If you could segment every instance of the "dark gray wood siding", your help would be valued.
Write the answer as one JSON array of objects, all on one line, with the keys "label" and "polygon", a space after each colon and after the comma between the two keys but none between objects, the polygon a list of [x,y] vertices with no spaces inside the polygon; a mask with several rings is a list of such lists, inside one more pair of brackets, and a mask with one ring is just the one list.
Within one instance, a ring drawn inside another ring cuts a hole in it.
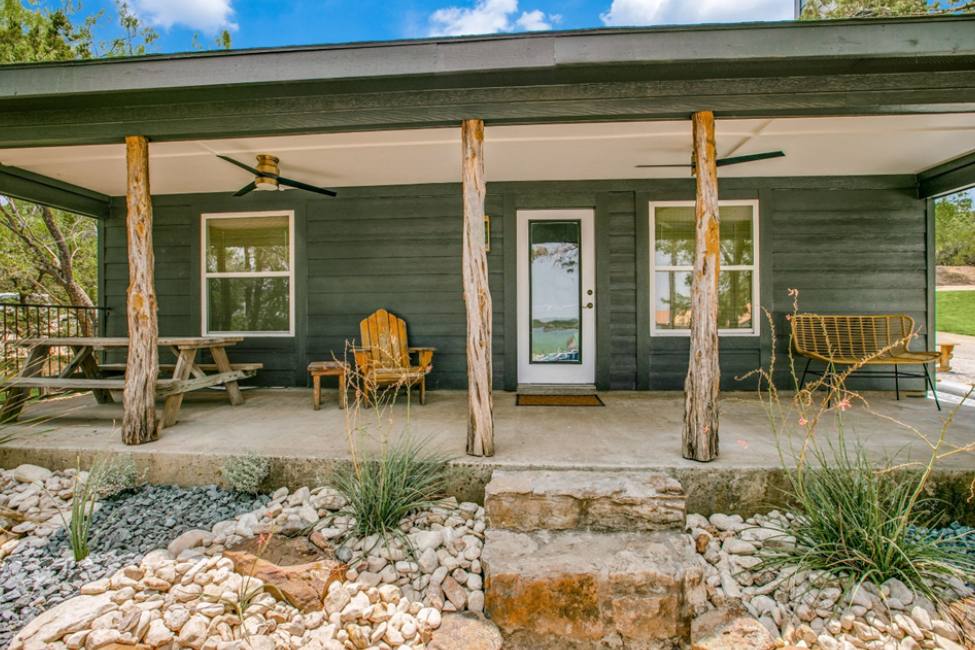
[{"label": "dark gray wood siding", "polygon": [[[235,359],[261,361],[267,366],[257,379],[264,385],[306,385],[304,369],[310,360],[343,356],[344,342],[357,336],[359,319],[378,307],[387,307],[407,320],[413,344],[438,347],[431,387],[461,387],[466,383],[464,312],[460,279],[461,202],[458,184],[343,189],[338,198],[328,199],[297,192],[255,193],[243,200],[219,194],[166,196],[155,198],[155,238],[160,330],[164,335],[200,334],[200,213],[290,208],[296,215],[296,337],[249,337],[233,353]],[[908,312],[926,333],[929,257],[925,201],[916,199],[915,178],[906,177],[724,179],[720,185],[724,199],[759,198],[761,304],[774,315],[780,353],[786,348],[790,287],[799,289],[802,310],[824,312]],[[590,208],[596,210],[598,383],[604,389],[680,389],[686,372],[688,353],[687,339],[649,336],[648,201],[693,199],[693,182],[683,180],[499,183],[488,185],[487,211],[492,217],[489,261],[494,313],[495,384],[512,389],[515,383],[514,243],[509,237],[517,209]],[[104,302],[114,310],[108,333],[123,334],[126,275],[124,203],[116,198],[103,237]],[[720,344],[724,388],[745,388],[735,378],[768,362],[771,336],[764,322],[761,337],[724,337]]]}]

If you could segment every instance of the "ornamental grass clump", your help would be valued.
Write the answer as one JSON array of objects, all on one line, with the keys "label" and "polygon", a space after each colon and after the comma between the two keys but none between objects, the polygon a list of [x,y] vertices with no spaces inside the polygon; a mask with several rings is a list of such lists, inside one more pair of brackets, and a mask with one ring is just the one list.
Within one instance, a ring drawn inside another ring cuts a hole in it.
[{"label": "ornamental grass clump", "polygon": [[796,541],[764,559],[765,567],[777,569],[794,566],[801,570],[821,571],[845,581],[854,590],[867,581],[877,585],[895,577],[913,590],[934,602],[942,601],[941,588],[952,578],[965,582],[975,575],[975,557],[968,553],[964,543],[971,531],[936,537],[917,533],[917,528],[929,529],[939,526],[939,502],[924,495],[928,474],[911,468],[895,469],[888,464],[878,468],[871,463],[861,445],[846,444],[842,437],[837,444],[811,447],[807,463],[789,470],[785,497],[796,517],[786,533]]},{"label": "ornamental grass clump", "polygon": [[76,563],[89,556],[89,542],[93,518],[98,501],[115,469],[115,462],[107,458],[100,458],[95,461],[86,475],[80,470],[80,461],[73,485],[70,512],[70,516],[66,517],[64,512],[58,511],[66,530],[69,544]]},{"label": "ornamental grass clump", "polygon": [[[781,540],[763,555],[760,569],[810,571],[824,579],[837,579],[851,592],[868,582],[878,585],[894,577],[947,611],[947,599],[954,597],[949,587],[963,589],[975,573],[975,558],[967,551],[973,531],[958,527],[958,532],[939,535],[925,533],[944,524],[945,503],[930,497],[934,470],[945,458],[975,452],[975,442],[951,442],[947,434],[965,399],[946,416],[937,432],[924,432],[876,409],[865,396],[847,388],[849,375],[864,367],[872,356],[846,367],[829,366],[813,381],[799,385],[790,339],[784,377],[791,377],[794,392],[786,397],[776,387],[775,327],[771,315],[766,312],[773,338],[771,364],[746,376],[758,378],[758,389],[776,439],[786,479],[781,501],[796,517],[780,531]],[[915,435],[923,451],[913,459],[902,462],[874,462],[862,444],[847,439],[845,417],[853,409],[873,416],[892,429],[903,429]],[[790,318],[799,313],[797,289],[788,290],[794,306]],[[917,333],[912,333],[894,346],[906,345]],[[975,499],[975,482],[968,493],[969,504]]]},{"label": "ornamental grass clump", "polygon": [[[351,458],[349,463],[340,465],[331,474],[329,483],[345,497],[347,503],[333,518],[347,518],[351,523],[339,541],[375,535],[388,545],[391,537],[398,540],[410,551],[410,547],[400,527],[404,518],[438,504],[444,496],[450,473],[450,457],[431,448],[430,440],[415,438],[410,431],[411,390],[408,385],[373,386],[368,384],[355,365],[346,362],[347,382],[354,394],[346,409],[346,434]],[[397,400],[401,389],[406,389],[403,426],[396,426]]]},{"label": "ornamental grass clump", "polygon": [[337,514],[354,520],[347,534],[356,538],[377,535],[386,540],[400,535],[400,522],[409,515],[435,506],[442,499],[449,474],[449,458],[429,448],[428,444],[405,434],[373,454],[366,454],[333,472],[332,485],[347,499],[347,505]]}]

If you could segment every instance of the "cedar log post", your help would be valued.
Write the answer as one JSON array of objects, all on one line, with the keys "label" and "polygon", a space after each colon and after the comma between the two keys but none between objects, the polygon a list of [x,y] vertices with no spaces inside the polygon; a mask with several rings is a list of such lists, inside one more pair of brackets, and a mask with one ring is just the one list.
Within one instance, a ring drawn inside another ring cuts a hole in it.
[{"label": "cedar log post", "polygon": [[696,239],[691,293],[690,346],[689,368],[685,383],[685,410],[682,440],[684,458],[700,461],[710,461],[718,456],[719,392],[720,381],[718,323],[718,289],[720,250],[717,173],[716,166],[715,126],[713,112],[695,112],[692,117],[694,169],[696,177],[695,233]]},{"label": "cedar log post", "polygon": [[158,373],[158,337],[157,308],[154,284],[154,256],[152,240],[152,211],[149,179],[148,142],[144,136],[126,136],[127,189],[126,193],[127,207],[126,221],[129,281],[127,296],[127,319],[129,342],[124,385],[122,438],[125,444],[140,444],[157,439],[157,428],[155,405],[155,392]]},{"label": "cedar log post", "polygon": [[493,426],[492,365],[492,303],[488,281],[484,218],[485,185],[483,152],[484,125],[482,120],[468,119],[461,124],[463,215],[464,220],[462,264],[467,327],[468,429],[466,453],[475,456],[494,456]]}]

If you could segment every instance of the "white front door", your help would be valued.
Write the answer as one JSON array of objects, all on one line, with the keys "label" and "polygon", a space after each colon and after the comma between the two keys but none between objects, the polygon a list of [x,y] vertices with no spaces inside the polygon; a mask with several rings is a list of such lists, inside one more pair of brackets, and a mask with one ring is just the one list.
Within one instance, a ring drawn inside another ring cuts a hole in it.
[{"label": "white front door", "polygon": [[519,210],[517,214],[518,384],[593,384],[595,379],[595,302],[594,211],[590,209],[572,210]]}]

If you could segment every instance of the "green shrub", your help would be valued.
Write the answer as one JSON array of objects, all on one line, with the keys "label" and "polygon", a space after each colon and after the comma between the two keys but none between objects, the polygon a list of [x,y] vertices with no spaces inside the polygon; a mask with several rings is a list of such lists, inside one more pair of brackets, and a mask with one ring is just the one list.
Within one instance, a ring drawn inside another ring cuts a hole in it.
[{"label": "green shrub", "polygon": [[943,585],[950,576],[965,580],[975,573],[975,559],[967,554],[957,535],[939,539],[917,534],[913,527],[928,528],[938,525],[939,501],[923,496],[928,472],[873,466],[861,445],[848,445],[842,435],[836,444],[823,447],[815,442],[808,447],[809,460],[788,472],[787,499],[797,517],[785,534],[795,537],[795,544],[762,560],[770,569],[796,565],[803,570],[822,571],[846,581],[849,587],[854,588],[867,581],[879,584],[893,577],[935,602],[941,600],[934,586]]},{"label": "green shrub", "polygon": [[429,449],[427,441],[419,441],[404,433],[394,441],[383,445],[378,453],[366,454],[348,464],[339,466],[333,473],[330,483],[347,499],[347,505],[336,514],[353,518],[354,523],[347,536],[363,537],[376,534],[388,541],[390,536],[402,536],[399,523],[409,515],[436,505],[443,496],[450,470],[449,457]]},{"label": "green shrub", "polygon": [[99,467],[98,498],[106,498],[134,488],[144,481],[144,474],[140,473],[134,460],[131,456],[123,456],[119,455],[103,461]]},{"label": "green shrub", "polygon": [[269,474],[270,468],[270,462],[267,458],[258,456],[252,452],[242,456],[230,457],[225,460],[221,468],[221,475],[228,486],[239,492],[254,494],[258,493],[262,484]]}]

